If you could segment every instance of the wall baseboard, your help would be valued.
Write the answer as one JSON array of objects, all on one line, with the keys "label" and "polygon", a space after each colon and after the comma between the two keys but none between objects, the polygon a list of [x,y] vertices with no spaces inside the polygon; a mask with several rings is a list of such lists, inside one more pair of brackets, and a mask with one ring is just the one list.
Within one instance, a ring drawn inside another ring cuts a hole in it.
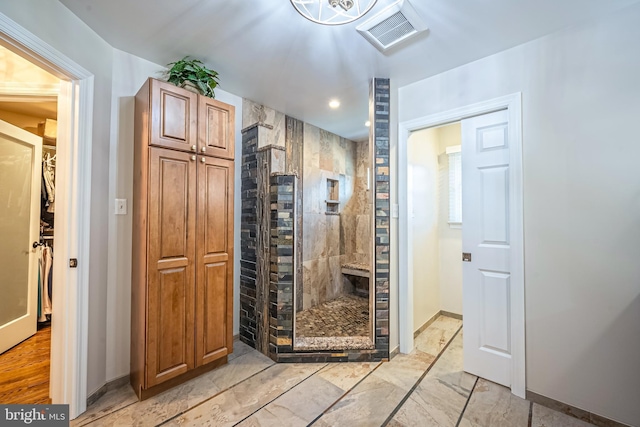
[{"label": "wall baseboard", "polygon": [[526,395],[527,400],[540,405],[592,424],[599,427],[631,427],[626,424],[621,423],[593,413],[578,408],[527,390]]},{"label": "wall baseboard", "polygon": [[399,354],[399,346],[397,346],[392,350],[390,351],[389,356],[389,360],[393,359],[393,358]]},{"label": "wall baseboard", "polygon": [[440,312],[441,315],[449,317],[460,320],[463,320],[463,316],[461,314],[457,314],[455,313],[442,310]]},{"label": "wall baseboard", "polygon": [[119,388],[129,383],[130,376],[128,374],[126,375],[108,382],[93,393],[87,397],[87,408],[98,400],[108,392],[115,389]]},{"label": "wall baseboard", "polygon": [[438,312],[414,332],[414,339],[419,335],[433,323],[438,317],[443,316],[454,318],[462,321],[463,316],[462,315],[441,310]]},{"label": "wall baseboard", "polygon": [[420,327],[414,332],[414,339],[427,328],[441,315],[441,311],[437,312],[428,320]]}]

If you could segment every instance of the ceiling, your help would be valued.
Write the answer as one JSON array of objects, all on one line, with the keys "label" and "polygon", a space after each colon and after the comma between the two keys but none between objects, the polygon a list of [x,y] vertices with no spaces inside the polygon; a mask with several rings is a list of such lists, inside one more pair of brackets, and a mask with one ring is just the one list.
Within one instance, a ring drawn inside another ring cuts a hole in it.
[{"label": "ceiling", "polygon": [[3,102],[0,97],[0,110],[31,117],[41,120],[48,119],[57,119],[57,101],[39,101],[31,102],[27,100],[24,100],[20,102]]},{"label": "ceiling", "polygon": [[[221,89],[263,104],[347,138],[358,139],[368,136],[368,131],[364,124],[368,117],[368,81],[374,77],[391,78],[394,85],[402,86],[506,49],[632,4],[637,0],[409,0],[430,29],[407,45],[383,55],[356,32],[355,27],[365,19],[341,26],[322,26],[306,20],[297,13],[288,0],[109,0],[60,0],[74,13],[114,47],[159,64],[166,64],[187,55],[203,60],[206,65],[220,73]],[[372,16],[395,0],[380,0],[367,17]],[[331,98],[340,98],[341,108],[332,111],[327,104]]]}]

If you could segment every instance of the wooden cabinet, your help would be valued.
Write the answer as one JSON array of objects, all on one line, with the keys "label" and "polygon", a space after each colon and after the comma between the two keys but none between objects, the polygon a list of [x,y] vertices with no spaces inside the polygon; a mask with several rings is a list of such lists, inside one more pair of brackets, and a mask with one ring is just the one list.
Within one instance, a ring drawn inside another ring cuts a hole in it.
[{"label": "wooden cabinet", "polygon": [[150,130],[144,137],[148,138],[147,144],[172,149],[196,153],[198,141],[198,94],[178,88],[172,84],[153,79],[149,79],[142,88],[149,96],[149,104],[146,109],[148,113]]},{"label": "wooden cabinet", "polygon": [[221,102],[204,96],[200,96],[198,110],[198,145],[200,153],[227,159],[234,159],[234,119],[228,105]]},{"label": "wooden cabinet", "polygon": [[[199,127],[199,120],[191,124],[193,118],[208,116],[197,110],[212,104],[201,96],[150,78],[136,95],[134,167],[132,290],[131,381],[138,396],[143,399],[226,362],[232,350],[233,274],[233,226],[234,163],[232,159],[215,157],[211,154],[233,155],[233,131],[234,107],[215,101],[215,108],[226,113],[216,113],[219,118]],[[225,114],[224,131],[216,131],[214,124]],[[197,150],[197,141],[208,141],[205,150]],[[200,133],[216,134],[215,139]]]}]

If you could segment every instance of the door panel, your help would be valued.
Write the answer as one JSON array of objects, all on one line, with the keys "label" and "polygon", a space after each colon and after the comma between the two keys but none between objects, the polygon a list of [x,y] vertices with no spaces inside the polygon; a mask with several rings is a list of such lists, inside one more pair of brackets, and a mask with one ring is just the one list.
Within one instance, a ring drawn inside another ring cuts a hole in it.
[{"label": "door panel", "polygon": [[175,149],[188,152],[195,152],[197,141],[197,120],[198,98],[196,94],[167,83],[151,79],[150,84],[152,106],[150,110],[151,118],[151,145]]},{"label": "door panel", "polygon": [[33,335],[37,329],[37,304],[38,292],[37,255],[31,244],[39,239],[40,193],[42,166],[42,139],[32,134],[0,120],[0,237],[0,283],[2,294],[0,301],[0,354]]},{"label": "door panel", "polygon": [[204,96],[200,96],[198,111],[199,116],[198,127],[198,149],[200,154],[228,159],[234,159],[235,130],[234,128],[235,116],[235,107]]},{"label": "door panel", "polygon": [[158,357],[157,372],[164,372],[174,368],[178,368],[185,363],[186,336],[183,334],[186,329],[185,318],[186,320],[188,285],[187,271],[186,267],[159,271],[159,282],[156,296],[159,302],[157,322],[161,327],[162,332],[158,337]]},{"label": "door panel", "polygon": [[232,352],[232,332],[233,240],[233,175],[234,165],[232,161],[201,156],[205,163],[198,161],[198,208],[197,277],[196,362],[197,366],[212,362]]},{"label": "door panel", "polygon": [[204,317],[203,321],[205,326],[202,346],[204,351],[203,355],[204,359],[215,358],[216,352],[220,352],[220,357],[228,353],[225,347],[226,310],[227,292],[228,261],[206,264],[205,268],[204,287]]},{"label": "door panel", "polygon": [[489,244],[497,244],[508,245],[508,235],[509,231],[508,216],[508,168],[504,166],[479,169],[481,181],[481,188],[482,194],[480,195],[482,218],[482,243]]},{"label": "door panel", "polygon": [[[482,306],[481,312],[482,316],[480,339],[480,345],[482,349],[501,352],[506,354],[510,354],[509,315],[509,274],[498,273],[480,270],[481,278],[481,288],[482,298],[480,302]],[[503,321],[507,318],[507,322]]]},{"label": "door panel", "polygon": [[506,110],[462,120],[462,148],[463,252],[473,253],[471,262],[463,262],[463,314],[465,322],[464,347],[464,370],[471,373],[509,387],[511,383],[510,271],[509,176],[508,116]]},{"label": "door panel", "polygon": [[195,316],[195,272],[194,268],[195,250],[196,191],[196,164],[191,154],[150,147],[148,210],[149,230],[149,261],[147,332],[147,386],[153,386],[183,373],[194,366],[194,337],[193,324]]}]

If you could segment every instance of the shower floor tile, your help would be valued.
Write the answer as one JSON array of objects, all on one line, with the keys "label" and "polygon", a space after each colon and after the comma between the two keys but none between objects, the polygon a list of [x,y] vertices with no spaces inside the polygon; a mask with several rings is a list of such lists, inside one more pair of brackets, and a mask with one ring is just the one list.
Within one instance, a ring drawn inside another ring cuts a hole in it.
[{"label": "shower floor tile", "polygon": [[311,308],[298,312],[296,316],[296,337],[332,337],[355,336],[370,336],[369,313],[369,299],[352,295],[345,295]]}]

